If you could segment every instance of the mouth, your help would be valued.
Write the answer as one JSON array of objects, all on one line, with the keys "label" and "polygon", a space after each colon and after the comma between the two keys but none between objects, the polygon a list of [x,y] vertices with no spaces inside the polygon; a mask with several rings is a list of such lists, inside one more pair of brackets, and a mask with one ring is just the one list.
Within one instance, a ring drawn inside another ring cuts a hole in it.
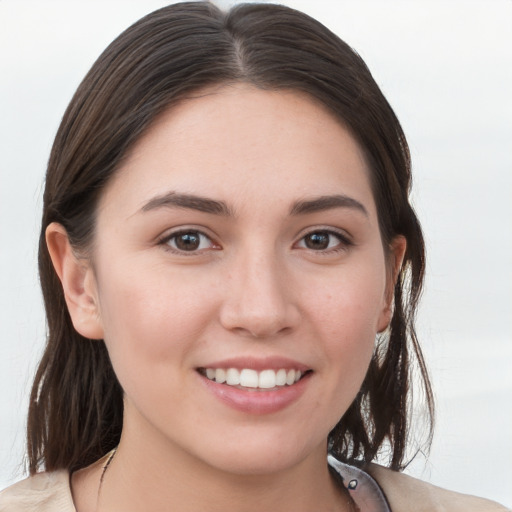
[{"label": "mouth", "polygon": [[278,413],[300,400],[301,396],[310,388],[312,369],[302,363],[281,357],[254,358],[248,357],[237,357],[215,362],[211,361],[203,366],[196,368],[196,372],[209,392],[224,404],[233,409],[244,414],[262,415]]},{"label": "mouth", "polygon": [[302,371],[298,369],[280,368],[282,369],[264,369],[259,371],[249,368],[198,368],[197,371],[204,377],[211,381],[228,386],[247,391],[267,391],[278,390],[287,387],[292,386],[310,374],[313,370],[308,370]]}]

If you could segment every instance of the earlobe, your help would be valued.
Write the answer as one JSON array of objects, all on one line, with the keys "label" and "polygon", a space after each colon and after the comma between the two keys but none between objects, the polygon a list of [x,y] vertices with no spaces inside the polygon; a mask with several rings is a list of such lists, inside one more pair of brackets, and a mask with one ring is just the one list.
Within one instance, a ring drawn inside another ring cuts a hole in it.
[{"label": "earlobe", "polygon": [[384,331],[390,324],[393,313],[394,292],[396,283],[399,276],[406,250],[407,244],[406,238],[401,235],[397,235],[392,241],[390,245],[389,254],[388,272],[385,296],[384,302],[384,306],[379,319],[378,330],[379,333]]},{"label": "earlobe", "polygon": [[67,306],[75,329],[83,336],[90,339],[102,339],[104,335],[98,305],[95,277],[90,263],[85,259],[77,257],[72,248],[65,228],[57,223],[51,223],[47,228],[45,233],[48,250],[55,270],[61,282]]}]

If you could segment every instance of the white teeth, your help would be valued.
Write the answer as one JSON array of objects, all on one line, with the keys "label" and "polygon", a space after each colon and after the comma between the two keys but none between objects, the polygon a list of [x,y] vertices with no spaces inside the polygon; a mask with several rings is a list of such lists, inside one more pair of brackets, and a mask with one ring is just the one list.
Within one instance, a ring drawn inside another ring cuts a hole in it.
[{"label": "white teeth", "polygon": [[280,369],[276,374],[276,385],[279,386],[284,386],[286,383],[286,379],[287,373],[285,369]]},{"label": "white teeth", "polygon": [[240,384],[240,373],[237,369],[233,368],[231,368],[227,370],[226,375],[226,383],[229,385],[235,386]]},{"label": "white teeth", "polygon": [[259,387],[262,388],[267,389],[274,388],[276,385],[276,372],[273,370],[265,370],[259,373]]},{"label": "white teeth", "polygon": [[250,369],[243,369],[240,373],[240,386],[246,387],[257,388],[259,381],[258,376],[258,372],[254,370]]},{"label": "white teeth", "polygon": [[252,369],[245,369],[239,370],[235,368],[224,369],[220,368],[206,368],[205,373],[207,378],[218,383],[225,383],[232,386],[239,386],[250,388],[270,389],[287,385],[289,386],[299,381],[302,375],[302,371],[291,369],[290,370],[282,369],[276,370],[268,369],[258,372]]},{"label": "white teeth", "polygon": [[[219,383],[223,383],[226,382],[226,371],[223,369],[216,369],[215,372],[215,381]],[[207,376],[209,379],[208,375],[208,371],[207,374]]]}]

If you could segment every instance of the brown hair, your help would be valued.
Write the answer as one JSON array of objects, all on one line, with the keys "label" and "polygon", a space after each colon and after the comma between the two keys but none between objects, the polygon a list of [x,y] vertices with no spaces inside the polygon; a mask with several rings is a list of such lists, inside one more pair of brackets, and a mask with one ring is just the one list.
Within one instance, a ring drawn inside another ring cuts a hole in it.
[{"label": "brown hair", "polygon": [[105,184],[112,178],[130,148],[160,113],[196,90],[217,84],[243,82],[268,90],[290,89],[304,92],[326,106],[351,131],[367,155],[382,237],[386,246],[399,233],[407,239],[406,257],[394,291],[394,313],[388,330],[380,336],[365,379],[357,398],[329,436],[329,447],[341,460],[370,462],[384,446],[390,451],[390,467],[403,468],[410,423],[411,372],[416,360],[426,396],[431,434],[433,405],[429,380],[414,329],[414,315],[422,285],[424,270],[424,245],[420,226],[408,200],[411,178],[409,153],[406,140],[396,116],[376,84],[362,59],[346,44],[317,21],[291,8],[267,4],[242,4],[225,13],[205,1],[171,5],[147,15],[121,34],[100,56],[79,87],[65,113],[53,146],[47,172],[39,250],[39,269],[48,322],[48,337],[45,351],[36,374],[31,394],[28,423],[28,455],[30,472],[63,468],[73,471],[88,465],[117,445],[122,430],[123,392],[115,376],[104,342],[85,339],[73,329],[60,283],[52,265],[45,241],[45,228],[52,222],[63,224],[75,249],[85,250],[94,237],[96,207]]}]

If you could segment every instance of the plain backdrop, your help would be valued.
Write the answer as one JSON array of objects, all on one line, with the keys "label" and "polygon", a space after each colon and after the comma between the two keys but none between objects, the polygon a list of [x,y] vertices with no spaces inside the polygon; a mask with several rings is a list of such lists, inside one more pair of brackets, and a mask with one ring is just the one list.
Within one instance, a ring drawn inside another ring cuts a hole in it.
[{"label": "plain backdrop", "polygon": [[[419,317],[420,337],[432,375],[438,408],[436,435],[430,457],[417,457],[407,471],[436,484],[464,492],[486,496],[512,507],[512,228],[512,0],[290,1],[281,2],[310,13],[338,34],[361,54],[401,120],[411,147],[415,177],[413,199],[426,235],[428,254],[428,278]],[[45,166],[60,117],[82,77],[106,45],[137,18],[168,3],[161,1],[0,0],[0,488],[22,477],[24,433],[28,388],[45,339],[45,327],[36,271],[36,250]],[[226,7],[236,2],[220,1],[216,4]]]}]

